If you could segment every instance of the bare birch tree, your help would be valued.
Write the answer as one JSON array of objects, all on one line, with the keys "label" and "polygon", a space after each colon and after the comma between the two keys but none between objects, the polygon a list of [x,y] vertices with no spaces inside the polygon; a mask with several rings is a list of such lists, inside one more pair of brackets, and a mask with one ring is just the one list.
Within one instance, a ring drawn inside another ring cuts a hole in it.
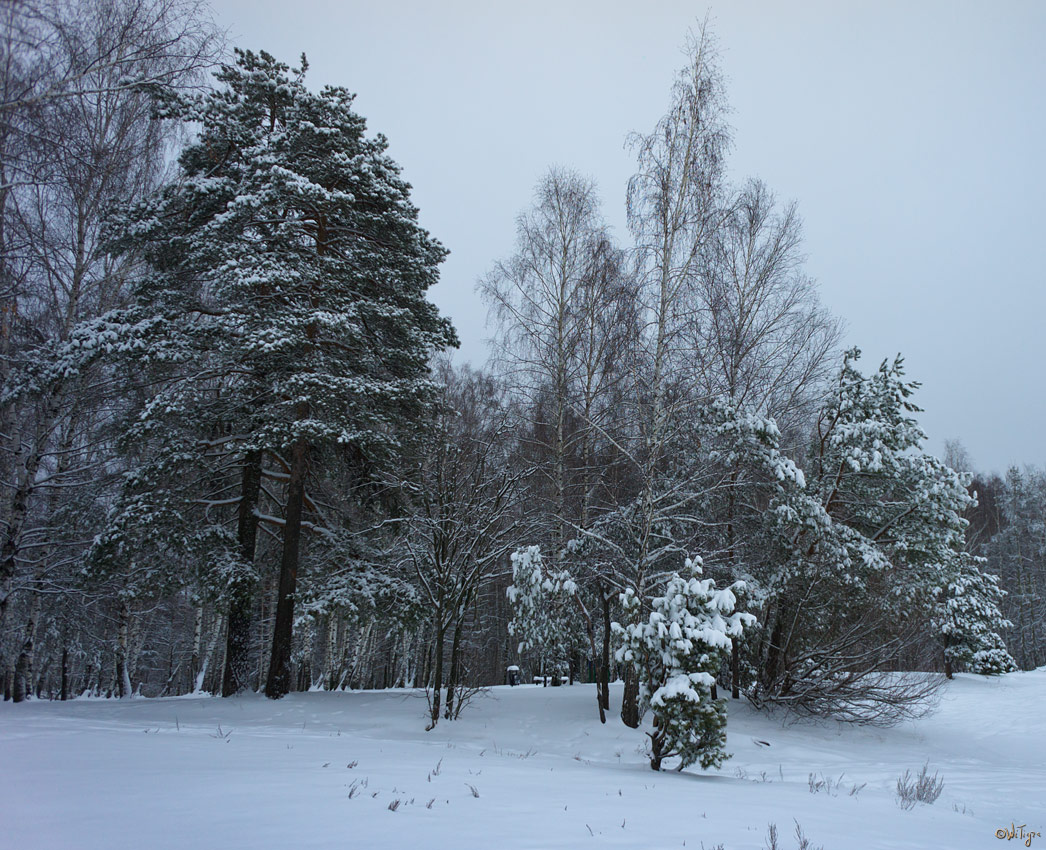
[{"label": "bare birch tree", "polygon": [[[628,187],[628,221],[633,236],[639,272],[641,317],[639,351],[633,366],[632,414],[639,438],[631,453],[640,485],[638,494],[621,527],[629,547],[616,543],[626,564],[628,586],[643,603],[633,612],[641,621],[650,612],[646,605],[653,582],[667,559],[682,561],[684,554],[669,527],[691,505],[695,482],[686,477],[664,476],[670,447],[686,421],[686,395],[679,391],[690,356],[687,331],[694,320],[693,294],[699,279],[701,256],[724,223],[724,158],[730,141],[723,81],[713,38],[706,23],[687,43],[687,63],[673,85],[670,109],[649,135],[633,138],[639,166]],[[627,725],[638,726],[638,682],[629,666],[621,717]]]},{"label": "bare birch tree", "polygon": [[[609,400],[620,393],[636,328],[634,283],[623,252],[615,247],[600,216],[595,184],[573,172],[552,168],[537,186],[534,206],[518,218],[516,253],[511,259],[497,264],[479,285],[501,334],[495,338],[497,367],[515,389],[526,419],[525,451],[530,460],[530,487],[544,505],[537,518],[538,536],[553,554],[552,562],[563,559],[568,543],[589,527],[598,511],[617,501],[600,448],[610,446],[606,436],[615,430],[616,409]],[[618,590],[591,570],[584,585],[592,593],[573,596],[597,670],[601,718],[608,704],[609,618],[605,615]],[[602,652],[597,642],[601,630],[604,638]]]},{"label": "bare birch tree", "polygon": [[[211,61],[219,44],[197,4],[172,0],[113,0],[81,5],[45,0],[23,0],[5,5],[0,20],[0,61],[5,71],[0,97],[0,290],[3,320],[0,366],[7,391],[0,401],[0,430],[3,442],[0,566],[0,629],[16,588],[32,593],[52,566],[44,553],[55,553],[48,523],[78,480],[98,477],[87,469],[98,460],[93,430],[106,421],[100,416],[98,376],[58,379],[27,388],[22,371],[43,359],[54,345],[66,342],[75,324],[120,304],[133,258],[116,262],[104,248],[103,221],[114,205],[130,201],[152,188],[162,170],[172,135],[152,120],[153,95],[160,89],[194,83],[201,68]],[[31,603],[20,666],[25,671],[32,667],[32,634],[38,626]]]},{"label": "bare birch tree", "polygon": [[726,200],[726,215],[702,253],[701,269],[693,295],[695,318],[690,330],[694,337],[686,348],[694,354],[698,393],[708,398],[727,398],[736,408],[772,417],[784,433],[798,438],[807,428],[837,364],[840,322],[820,305],[815,283],[803,271],[802,226],[795,203],[780,208],[772,192],[761,181],[751,180]]}]

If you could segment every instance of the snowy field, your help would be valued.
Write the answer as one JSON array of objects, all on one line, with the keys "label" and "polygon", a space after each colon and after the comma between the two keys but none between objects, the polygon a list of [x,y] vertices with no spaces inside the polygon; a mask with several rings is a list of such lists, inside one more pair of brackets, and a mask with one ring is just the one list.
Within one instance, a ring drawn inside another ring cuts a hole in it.
[{"label": "snowy field", "polygon": [[[828,850],[894,848],[981,848],[1026,846],[1029,831],[1046,832],[1046,669],[993,680],[963,675],[948,685],[938,712],[920,721],[885,730],[781,722],[736,703],[730,706],[728,750],[734,754],[719,772],[652,773],[641,753],[643,736],[614,719],[599,726],[591,686],[496,688],[470,705],[459,721],[424,732],[425,697],[406,691],[293,694],[275,704],[255,695],[231,700],[192,697],[157,700],[4,703],[0,710],[0,846],[15,848],[106,848],[222,850],[237,848],[631,848],[764,848],[769,822],[778,824],[780,848],[795,848],[795,820],[814,846]],[[937,803],[903,811],[895,800],[896,779],[908,768],[914,772],[927,760],[945,781]],[[1025,840],[996,838],[996,830],[1024,824]],[[810,774],[832,785],[811,793]],[[1033,837],[1029,846],[1046,848],[1046,838]]]}]

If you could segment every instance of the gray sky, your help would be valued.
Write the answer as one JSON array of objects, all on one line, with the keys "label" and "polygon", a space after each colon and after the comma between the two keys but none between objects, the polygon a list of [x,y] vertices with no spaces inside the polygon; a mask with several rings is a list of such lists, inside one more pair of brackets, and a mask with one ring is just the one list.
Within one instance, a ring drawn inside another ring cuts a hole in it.
[{"label": "gray sky", "polygon": [[[863,348],[865,371],[897,352],[904,353],[909,376],[924,383],[916,399],[934,451],[949,437],[963,440],[977,468],[1002,471],[1011,463],[1046,464],[1046,278],[1042,260],[1046,237],[1046,1],[778,2],[746,0],[709,6],[728,82],[735,141],[730,168],[736,180],[758,175],[784,200],[797,200],[805,223],[807,270],[820,284],[823,301],[847,323],[846,342]],[[213,0],[216,17],[238,46],[265,50],[292,64],[303,50],[309,56],[309,86],[337,83],[359,94],[355,105],[373,132],[383,132],[413,189],[423,224],[452,251],[432,296],[459,329],[463,358],[480,365],[485,358],[485,312],[472,291],[477,278],[513,248],[515,215],[530,202],[533,186],[551,164],[573,167],[599,181],[606,218],[625,243],[624,190],[634,162],[623,144],[629,131],[649,132],[665,109],[686,32],[705,14],[705,4],[681,2],[467,2],[291,0]]]}]

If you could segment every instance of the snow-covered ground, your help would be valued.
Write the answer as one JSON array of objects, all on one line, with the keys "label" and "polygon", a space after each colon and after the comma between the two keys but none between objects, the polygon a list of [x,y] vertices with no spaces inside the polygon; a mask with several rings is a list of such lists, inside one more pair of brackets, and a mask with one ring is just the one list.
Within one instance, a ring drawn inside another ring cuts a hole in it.
[{"label": "snow-covered ground", "polygon": [[[734,754],[721,771],[651,772],[642,754],[643,736],[612,717],[605,727],[597,723],[592,686],[496,688],[470,705],[459,721],[424,732],[425,697],[405,691],[293,694],[275,704],[261,697],[8,703],[0,707],[0,847],[45,849],[276,848],[696,848],[763,849],[769,822],[778,824],[780,848],[794,848],[796,820],[812,843],[828,850],[894,848],[980,848],[1025,846],[1025,840],[996,838],[996,831],[1011,825],[1046,834],[1046,669],[992,679],[961,675],[949,684],[936,714],[889,730],[780,722],[735,703],[730,706],[728,750]],[[914,772],[927,760],[946,782],[940,800],[905,812],[895,802],[896,779],[907,769]],[[809,775],[833,785],[812,794]],[[1033,837],[1029,846],[1046,848],[1046,838]]]}]

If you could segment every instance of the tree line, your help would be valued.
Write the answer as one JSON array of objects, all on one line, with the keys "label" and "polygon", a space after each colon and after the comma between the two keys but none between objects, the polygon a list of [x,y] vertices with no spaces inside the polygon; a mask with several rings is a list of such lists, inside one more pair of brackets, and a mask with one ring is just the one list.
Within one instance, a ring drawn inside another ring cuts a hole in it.
[{"label": "tree line", "polygon": [[455,330],[426,298],[447,250],[425,230],[383,136],[370,135],[346,88],[308,89],[305,58],[294,68],[265,53],[237,50],[230,61],[202,6],[177,0],[107,0],[87,10],[48,0],[27,0],[4,7],[0,131],[0,330],[3,542],[0,546],[0,661],[6,699],[259,692],[273,698],[313,687],[426,687],[430,726],[458,716],[478,687],[501,683],[511,664],[554,685],[564,679],[596,682],[594,711],[607,720],[611,680],[624,680],[621,720],[635,727],[651,712],[650,761],[721,762],[727,694],[810,715],[884,724],[926,710],[943,672],[999,673],[1044,664],[1045,488],[1041,471],[976,478],[956,445],[941,460],[928,453],[901,357],[865,371],[803,269],[801,218],[758,180],[730,183],[726,93],[713,36],[703,27],[692,36],[665,115],[649,133],[631,138],[637,168],[627,190],[628,243],[619,245],[603,218],[596,184],[572,169],[550,168],[517,221],[516,247],[477,284],[490,312],[492,359],[482,370],[452,364]]}]

